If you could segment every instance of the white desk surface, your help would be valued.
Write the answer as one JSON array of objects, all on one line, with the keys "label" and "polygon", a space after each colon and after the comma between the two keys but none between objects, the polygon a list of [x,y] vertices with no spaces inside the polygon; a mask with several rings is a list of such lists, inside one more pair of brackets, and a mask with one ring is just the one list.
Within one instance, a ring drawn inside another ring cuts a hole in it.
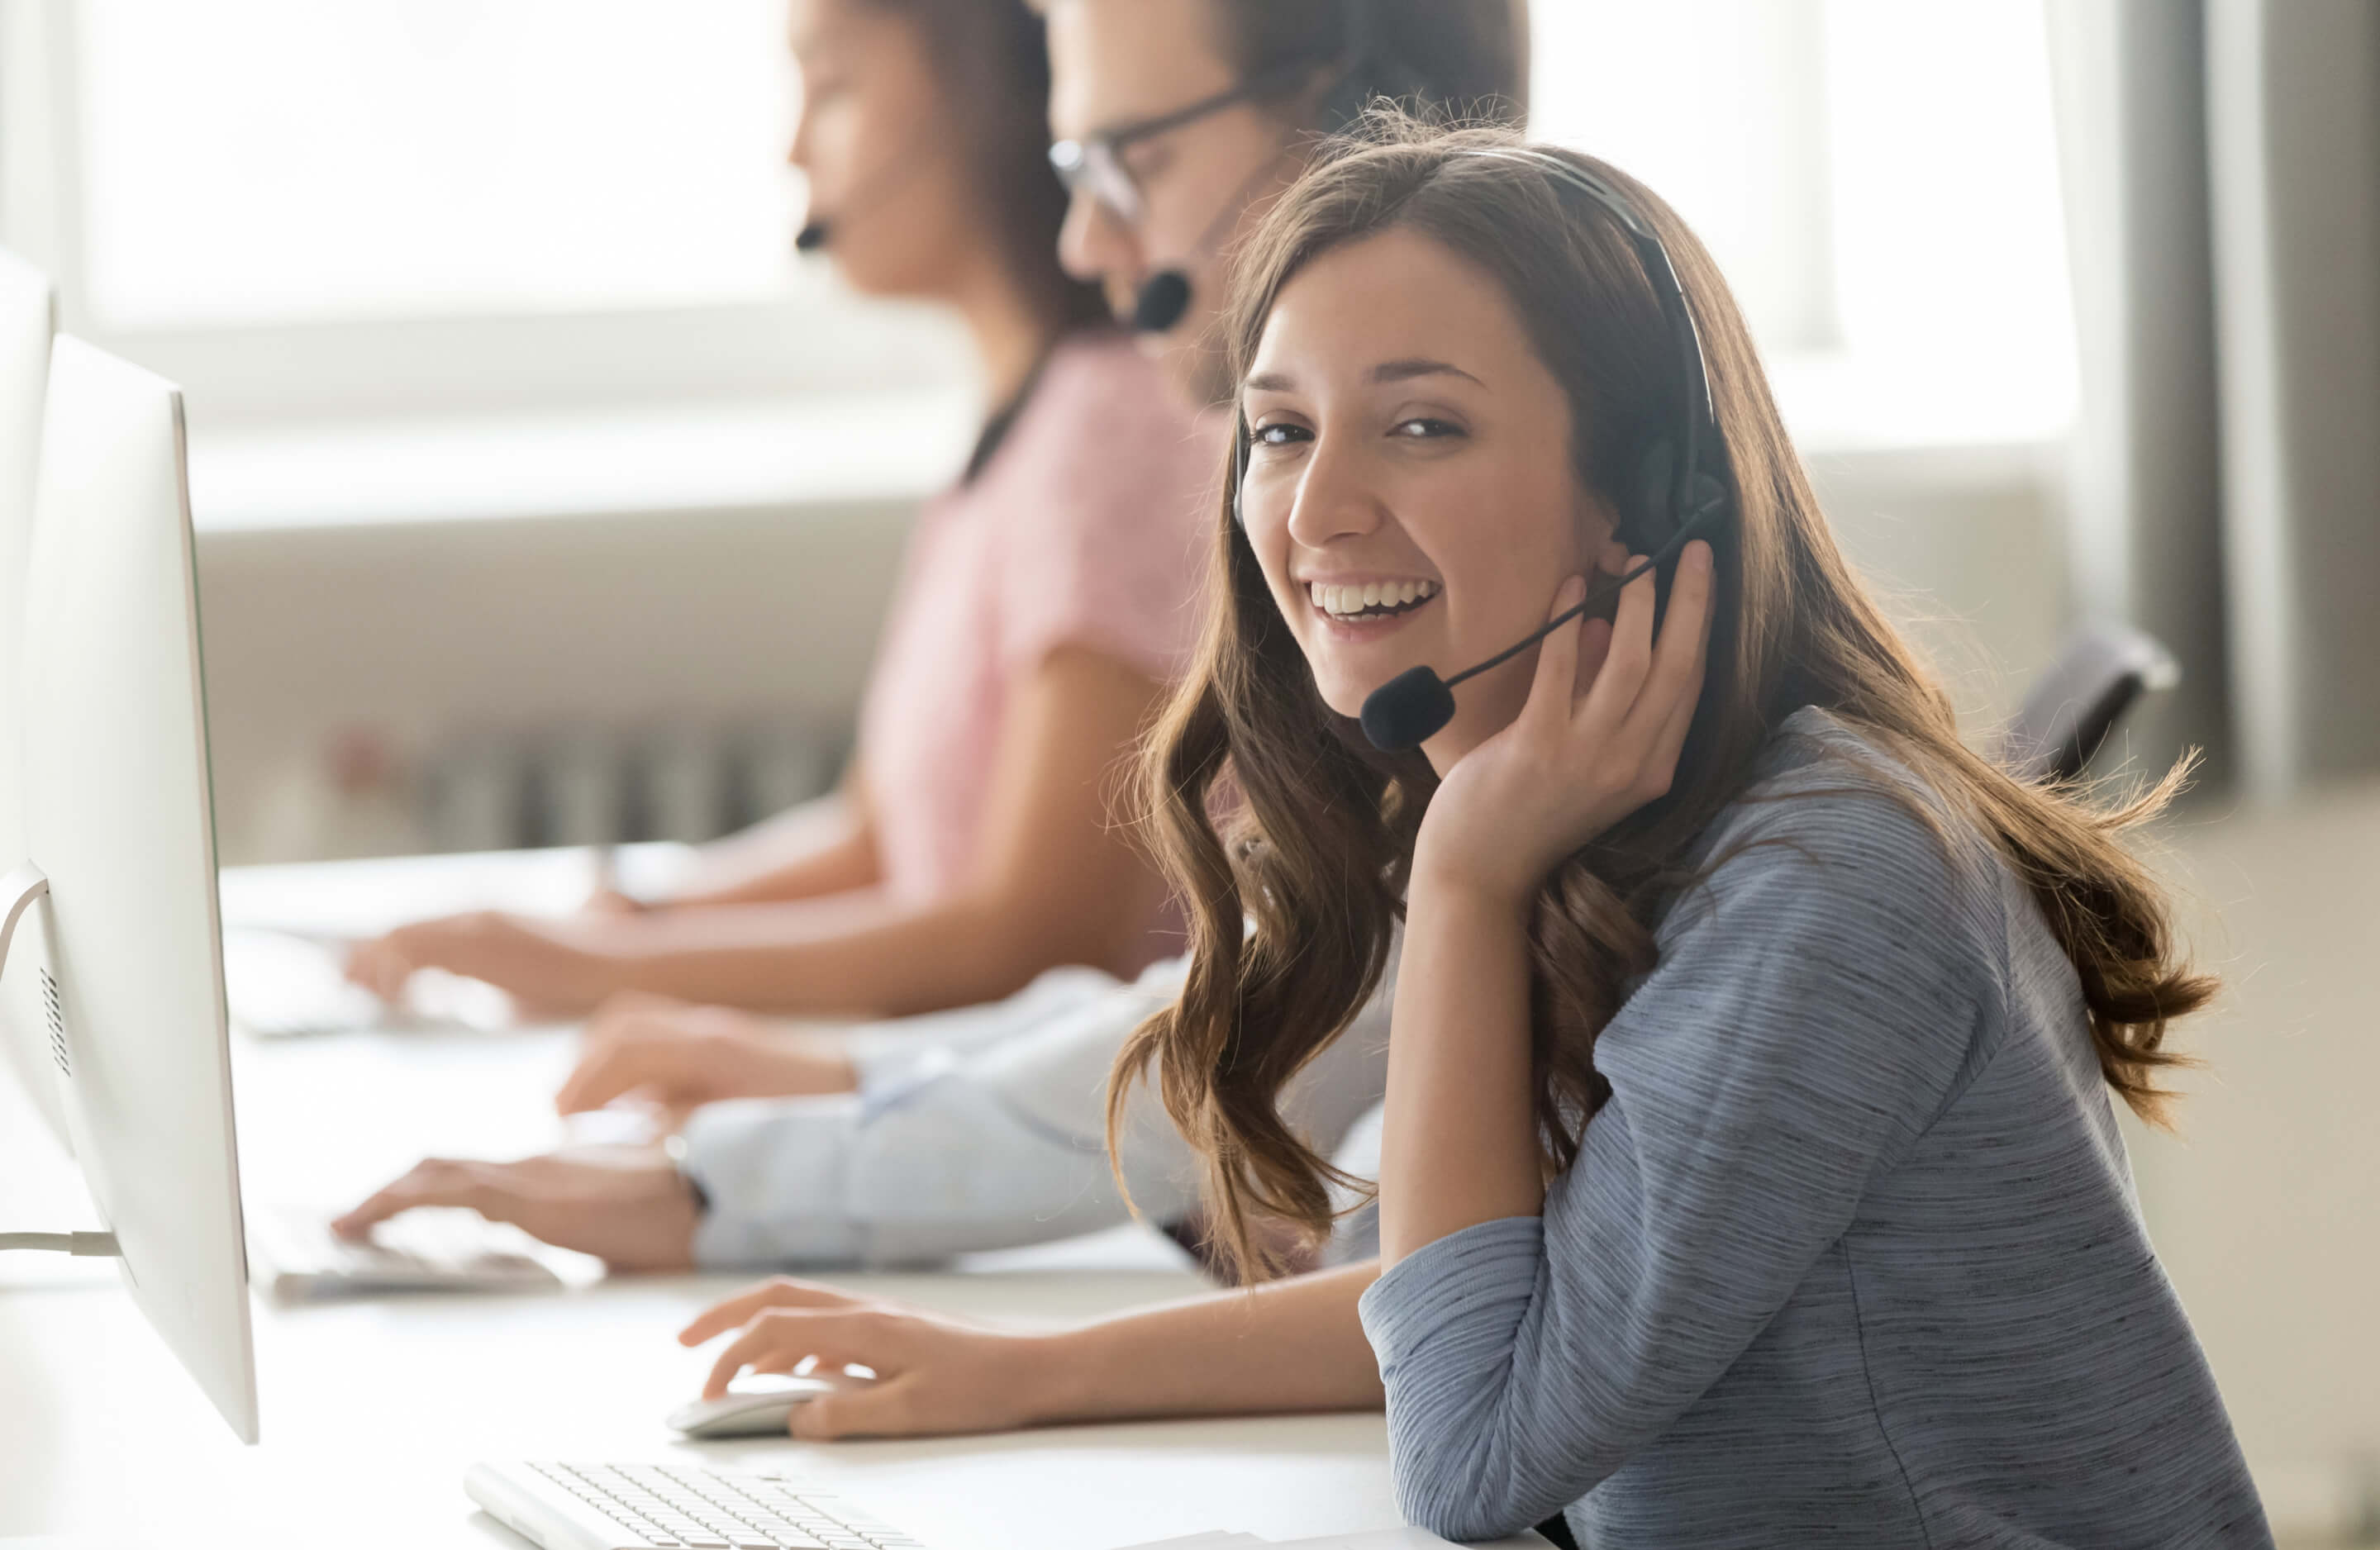
[{"label": "white desk surface", "polygon": [[[0,1280],[0,1537],[42,1535],[78,1545],[523,1545],[460,1489],[468,1464],[491,1457],[687,1461],[785,1469],[844,1489],[940,1550],[1096,1550],[1222,1528],[1282,1539],[1396,1526],[1381,1416],[1364,1414],[1071,1427],[974,1438],[804,1446],[785,1440],[695,1446],[675,1439],[660,1419],[698,1387],[710,1361],[671,1338],[685,1319],[747,1278],[625,1278],[556,1296],[387,1299],[297,1306],[255,1302],[263,1442],[239,1446],[103,1269],[66,1261]],[[269,1046],[235,1039],[236,1095],[250,1200],[346,1202],[428,1152],[504,1156],[552,1144],[562,1134],[546,1098],[571,1055],[566,1033],[469,1038],[329,1037]],[[1163,1241],[1135,1231],[1027,1253],[984,1257],[952,1274],[820,1278],[940,1308],[1025,1322],[1075,1318],[1195,1292],[1201,1284]],[[0,1083],[0,1214],[11,1226],[88,1225],[88,1208],[15,1091]],[[227,914],[254,921],[298,896],[305,873],[225,877]],[[402,880],[377,865],[319,873],[325,899]]]}]

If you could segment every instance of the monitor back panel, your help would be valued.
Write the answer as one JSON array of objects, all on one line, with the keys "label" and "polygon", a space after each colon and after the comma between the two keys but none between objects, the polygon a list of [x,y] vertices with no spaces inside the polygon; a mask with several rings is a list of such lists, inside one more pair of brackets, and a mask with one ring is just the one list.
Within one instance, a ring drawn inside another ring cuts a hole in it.
[{"label": "monitor back panel", "polygon": [[36,515],[30,554],[25,660],[27,817],[32,859],[51,878],[44,913],[69,1130],[87,1186],[122,1246],[124,1272],[136,1302],[239,1435],[253,1441],[257,1419],[223,987],[209,771],[180,394],[168,383],[67,335],[54,344]]},{"label": "monitor back panel", "polygon": [[[55,306],[46,275],[6,249],[0,248],[0,875],[29,857],[23,812],[21,662],[25,602],[25,565],[30,536]],[[38,917],[26,919],[7,963],[0,965],[0,1081],[14,1076],[61,1143],[66,1136],[63,1104],[53,1077],[39,973],[47,951]]]}]

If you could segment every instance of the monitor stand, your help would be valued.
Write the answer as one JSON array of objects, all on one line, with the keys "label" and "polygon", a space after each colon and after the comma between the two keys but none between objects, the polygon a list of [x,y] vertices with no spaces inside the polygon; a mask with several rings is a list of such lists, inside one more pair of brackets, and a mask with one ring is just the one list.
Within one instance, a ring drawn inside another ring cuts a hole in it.
[{"label": "monitor stand", "polygon": [[[49,881],[38,867],[28,862],[0,878],[0,967],[5,967],[16,928],[26,911],[49,892]],[[63,1253],[77,1256],[120,1257],[120,1251],[115,1234],[103,1232],[37,1233],[0,1231],[0,1250],[33,1250]]]}]

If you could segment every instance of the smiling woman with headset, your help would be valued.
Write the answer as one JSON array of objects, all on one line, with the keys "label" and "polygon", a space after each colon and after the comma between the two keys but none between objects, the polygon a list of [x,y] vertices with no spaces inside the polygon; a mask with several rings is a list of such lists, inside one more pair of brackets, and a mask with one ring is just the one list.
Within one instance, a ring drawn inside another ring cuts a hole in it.
[{"label": "smiling woman with headset", "polygon": [[795,1434],[817,1436],[1086,1417],[1386,1404],[1399,1500],[1413,1521],[1458,1541],[1495,1538],[1560,1512],[1584,1544],[2269,1547],[2271,1536],[2211,1374],[2140,1221],[2111,1099],[2157,1117],[2168,1026],[2214,993],[2171,943],[2167,902],[2117,832],[2156,811],[2163,789],[2115,814],[2007,775],[1961,745],[1947,699],[1864,590],[1830,538],[1724,283],[1694,236],[1650,191],[1585,155],[1383,118],[1291,188],[1241,259],[1224,338],[1242,389],[1236,482],[1212,528],[1221,617],[1153,743],[1148,781],[1170,867],[1195,911],[1184,994],[1126,1048],[1110,1093],[1116,1113],[1146,1080],[1202,1156],[1213,1225],[1226,1252],[1261,1264],[1263,1221],[1326,1231],[1348,1185],[1282,1121],[1283,1086],[1345,1031],[1397,953],[1374,1263],[1058,1333],[1001,1334],[785,1282],[714,1309],[682,1338],[743,1327],[712,1378],[815,1359],[870,1368],[878,1381],[795,1411]]},{"label": "smiling woman with headset", "polygon": [[[436,967],[490,980],[536,1006],[577,1011],[630,990],[616,1015],[647,1025],[682,1016],[676,999],[783,1012],[915,1012],[1002,997],[1053,965],[1081,963],[1129,976],[1172,941],[1160,879],[1111,818],[1114,775],[1169,680],[1182,669],[1200,615],[1194,536],[1198,504],[1213,488],[1213,442],[1200,434],[1158,369],[1110,324],[1097,291],[1067,278],[1054,256],[1066,195],[1046,162],[1048,69],[1040,20],[1019,0],[793,0],[792,36],[805,90],[791,160],[809,176],[813,215],[797,246],[825,252],[858,291],[941,302],[968,325],[994,406],[960,482],[921,513],[867,694],[843,829],[823,845],[753,849],[663,906],[612,907],[558,922],[479,915],[416,924],[356,951],[352,973],[392,997],[416,969]],[[777,1087],[848,1086],[848,1072],[830,1047],[785,1045]]]}]

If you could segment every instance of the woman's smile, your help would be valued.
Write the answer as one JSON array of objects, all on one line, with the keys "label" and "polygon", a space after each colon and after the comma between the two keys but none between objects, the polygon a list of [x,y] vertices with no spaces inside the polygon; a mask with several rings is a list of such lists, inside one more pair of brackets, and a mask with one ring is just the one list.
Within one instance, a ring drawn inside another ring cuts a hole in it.
[{"label": "woman's smile", "polygon": [[1305,578],[1303,583],[1308,605],[1333,638],[1349,643],[1373,640],[1401,629],[1416,613],[1426,610],[1441,594],[1442,585],[1434,578],[1350,575],[1343,576]]}]

